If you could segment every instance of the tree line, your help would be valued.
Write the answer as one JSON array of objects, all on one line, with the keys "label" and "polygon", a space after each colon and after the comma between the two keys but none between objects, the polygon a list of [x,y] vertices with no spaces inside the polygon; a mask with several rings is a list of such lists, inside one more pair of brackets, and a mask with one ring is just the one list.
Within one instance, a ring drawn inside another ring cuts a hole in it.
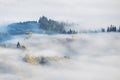
[{"label": "tree line", "polygon": [[120,26],[118,27],[115,26],[115,25],[111,25],[106,28],[108,29],[102,28],[101,31],[104,32],[120,32]]},{"label": "tree line", "polygon": [[43,16],[41,17],[40,18],[38,22],[39,23],[40,23],[39,29],[40,28],[41,30],[41,28],[47,31],[48,32],[52,32],[66,34],[73,34],[78,33],[76,31],[71,29],[67,31],[66,31],[65,27],[67,26],[71,26],[70,25],[64,22],[60,22],[50,19],[46,18],[48,17]]}]

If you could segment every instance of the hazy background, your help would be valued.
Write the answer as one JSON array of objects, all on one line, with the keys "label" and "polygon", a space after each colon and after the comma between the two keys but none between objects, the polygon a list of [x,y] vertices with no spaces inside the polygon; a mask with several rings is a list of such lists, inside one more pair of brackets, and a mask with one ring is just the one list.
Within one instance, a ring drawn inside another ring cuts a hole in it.
[{"label": "hazy background", "polygon": [[106,27],[110,25],[110,24],[119,25],[120,17],[120,9],[119,11],[120,5],[120,1],[118,0],[0,0],[0,24],[16,22],[22,21],[33,20],[38,20],[40,16],[44,15],[48,17],[56,20],[63,21],[74,22],[80,24],[80,27],[84,28],[99,27]]}]

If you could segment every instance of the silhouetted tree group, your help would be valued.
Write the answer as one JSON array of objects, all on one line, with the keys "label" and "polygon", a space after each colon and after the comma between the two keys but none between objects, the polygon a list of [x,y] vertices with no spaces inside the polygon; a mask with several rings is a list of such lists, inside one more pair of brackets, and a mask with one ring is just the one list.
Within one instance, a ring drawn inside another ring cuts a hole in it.
[{"label": "silhouetted tree group", "polygon": [[61,33],[66,34],[76,34],[78,32],[74,30],[69,29],[71,30],[67,31],[65,30]]},{"label": "silhouetted tree group", "polygon": [[112,25],[109,25],[111,26],[107,28],[107,32],[117,32],[117,30],[116,26]]},{"label": "silhouetted tree group", "polygon": [[102,27],[101,32],[120,32],[120,25],[118,29],[117,27],[113,25],[109,25],[111,26],[108,26],[106,30],[103,28]]},{"label": "silhouetted tree group", "polygon": [[73,25],[68,23],[63,22],[59,22],[51,19],[46,18],[48,17],[43,16],[41,17],[40,17],[39,21],[30,21],[15,23],[9,24],[7,27],[8,33],[12,35],[17,35],[26,34],[26,32],[41,33],[54,34],[54,33],[69,34],[73,34],[77,33],[77,32],[71,29],[68,31],[67,32],[66,27],[68,27],[69,25],[69,27]]},{"label": "silhouetted tree group", "polygon": [[47,18],[48,17],[43,16],[39,19],[38,23],[40,23],[40,28],[41,28],[48,31],[48,32],[51,31],[49,32],[54,32],[66,34],[74,34],[78,32],[75,31],[70,29],[69,31],[66,31],[65,28],[68,24],[67,23],[55,21]]},{"label": "silhouetted tree group", "polygon": [[56,32],[62,33],[65,29],[64,30],[65,23],[61,22],[59,22],[46,18],[48,17],[42,16],[39,20],[38,22],[40,23],[40,28],[44,29],[44,30]]}]

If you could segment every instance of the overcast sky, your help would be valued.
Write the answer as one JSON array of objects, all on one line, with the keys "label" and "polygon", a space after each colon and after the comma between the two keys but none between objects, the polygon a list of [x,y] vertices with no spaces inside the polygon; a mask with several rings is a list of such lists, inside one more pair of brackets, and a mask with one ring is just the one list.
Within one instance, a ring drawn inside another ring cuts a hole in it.
[{"label": "overcast sky", "polygon": [[80,24],[80,27],[88,28],[95,27],[106,27],[110,25],[111,24],[119,25],[120,19],[120,0],[0,0],[0,22],[1,24],[6,23],[15,22],[31,20],[38,20],[40,16],[42,16],[43,15],[56,20],[63,21],[74,22]]}]

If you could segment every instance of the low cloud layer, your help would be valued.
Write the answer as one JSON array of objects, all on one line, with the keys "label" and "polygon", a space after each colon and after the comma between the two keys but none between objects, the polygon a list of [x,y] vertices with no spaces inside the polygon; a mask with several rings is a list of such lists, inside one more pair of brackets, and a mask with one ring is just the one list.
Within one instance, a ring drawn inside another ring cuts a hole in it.
[{"label": "low cloud layer", "polygon": [[[120,38],[118,33],[103,33],[105,34],[100,33],[98,34],[88,34],[68,35],[43,35],[33,34],[31,38],[27,39],[23,39],[26,37],[24,36],[15,36],[14,39],[6,42],[5,43],[8,47],[9,48],[4,48],[0,47],[1,52],[0,53],[0,79],[3,80],[36,80],[40,79],[47,80],[74,80],[72,79],[79,80],[119,80],[120,78],[120,62],[119,64],[120,58],[120,53],[119,55],[120,49]],[[66,61],[67,60],[55,61],[49,61],[50,65],[40,65],[42,64],[33,65],[28,62],[28,63],[23,60],[26,54],[29,55],[38,57],[41,56],[52,58],[56,56],[57,57],[69,56],[70,59]],[[19,41],[21,45],[25,45],[27,49],[26,50],[16,49],[16,43]],[[10,70],[8,68],[9,66]]]}]

